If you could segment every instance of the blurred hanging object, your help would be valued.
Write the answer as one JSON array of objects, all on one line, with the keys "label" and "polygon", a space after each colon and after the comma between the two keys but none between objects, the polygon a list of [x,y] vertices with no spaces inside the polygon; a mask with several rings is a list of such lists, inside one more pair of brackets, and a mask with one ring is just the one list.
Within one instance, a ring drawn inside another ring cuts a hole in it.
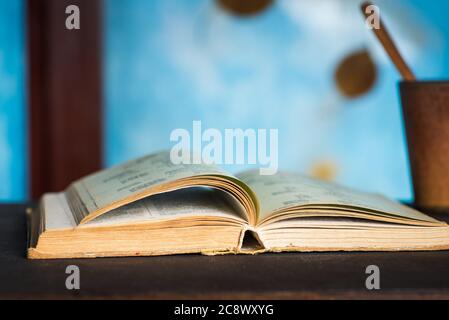
[{"label": "blurred hanging object", "polygon": [[335,180],[337,176],[337,171],[338,171],[336,163],[330,160],[323,160],[325,161],[320,161],[312,165],[310,169],[310,174],[312,177],[327,181],[335,181]]},{"label": "blurred hanging object", "polygon": [[350,99],[356,98],[369,92],[373,88],[378,76],[377,68],[368,51],[364,49],[353,53],[345,57],[338,66],[335,73],[335,79],[337,87],[343,96]]},{"label": "blurred hanging object", "polygon": [[219,6],[219,7],[236,16],[243,17],[252,16],[260,13],[264,11],[273,4],[274,0],[216,0]]}]

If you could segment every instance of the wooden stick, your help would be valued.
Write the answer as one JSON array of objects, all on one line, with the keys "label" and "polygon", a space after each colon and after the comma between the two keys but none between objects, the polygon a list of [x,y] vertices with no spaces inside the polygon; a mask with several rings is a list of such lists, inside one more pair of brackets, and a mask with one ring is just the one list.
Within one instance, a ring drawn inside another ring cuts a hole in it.
[{"label": "wooden stick", "polygon": [[[403,58],[394,42],[390,36],[388,31],[379,16],[376,17],[379,19],[380,24],[380,28],[373,28],[373,30],[378,39],[381,43],[384,48],[394,64],[402,76],[404,80],[409,81],[416,81],[416,77]],[[364,2],[361,7],[362,11],[366,18],[372,17],[372,13],[368,12],[368,8],[373,5],[371,2]]]}]

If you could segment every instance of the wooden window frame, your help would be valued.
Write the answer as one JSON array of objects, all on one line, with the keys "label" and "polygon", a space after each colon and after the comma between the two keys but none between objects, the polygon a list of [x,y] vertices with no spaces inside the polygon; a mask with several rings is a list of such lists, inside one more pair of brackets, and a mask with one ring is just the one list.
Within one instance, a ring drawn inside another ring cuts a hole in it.
[{"label": "wooden window frame", "polygon": [[[39,198],[43,193],[63,190],[73,181],[102,167],[103,161],[102,88],[102,0],[27,0],[27,38],[28,86],[29,152],[30,194],[33,199]],[[65,11],[68,5],[77,5],[80,9],[81,30],[68,30],[65,26],[67,15]]]}]

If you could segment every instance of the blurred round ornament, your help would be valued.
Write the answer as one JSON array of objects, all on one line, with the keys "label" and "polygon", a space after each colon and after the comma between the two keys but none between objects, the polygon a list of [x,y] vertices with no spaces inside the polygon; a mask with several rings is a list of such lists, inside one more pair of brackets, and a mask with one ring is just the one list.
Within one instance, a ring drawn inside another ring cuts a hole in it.
[{"label": "blurred round ornament", "polygon": [[324,160],[313,164],[310,170],[310,175],[315,178],[327,181],[335,181],[337,174],[338,171],[337,166],[335,162],[330,160]]},{"label": "blurred round ornament", "polygon": [[353,53],[345,57],[339,64],[335,72],[335,79],[337,87],[343,96],[350,99],[359,97],[369,92],[374,86],[376,82],[378,74],[377,67],[367,50],[362,50]]},{"label": "blurred round ornament", "polygon": [[274,0],[216,0],[221,8],[236,16],[244,17],[248,16],[252,16],[260,13],[267,9],[267,8],[273,4]]}]

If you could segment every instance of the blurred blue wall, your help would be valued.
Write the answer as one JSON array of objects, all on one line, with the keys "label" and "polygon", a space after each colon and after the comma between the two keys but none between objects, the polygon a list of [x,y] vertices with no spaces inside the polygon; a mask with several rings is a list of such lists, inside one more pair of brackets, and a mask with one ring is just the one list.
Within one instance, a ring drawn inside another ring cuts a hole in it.
[{"label": "blurred blue wall", "polygon": [[[165,0],[108,0],[106,10],[105,96],[106,100],[106,164],[110,165],[173,145],[169,140],[170,132],[176,128],[191,128],[193,120],[202,120],[204,128],[280,128],[280,168],[310,173],[320,169],[334,172],[336,181],[370,191],[380,192],[399,199],[410,200],[412,195],[397,87],[399,77],[370,31],[365,30],[359,9],[360,0],[301,0],[278,0],[275,6],[260,16],[245,20],[232,17],[217,9],[212,0]],[[382,12],[410,63],[421,78],[449,77],[449,0],[409,0],[387,1],[378,0]],[[379,80],[372,93],[353,101],[344,100],[336,91],[332,76],[337,62],[347,53],[365,47],[369,49],[379,67]],[[244,167],[230,167],[235,172]]]},{"label": "blurred blue wall", "polygon": [[0,201],[19,201],[27,198],[27,165],[26,138],[27,132],[26,120],[24,72],[25,54],[24,44],[25,40],[24,35],[25,24],[24,15],[24,0],[0,0]]},{"label": "blurred blue wall", "polygon": [[[190,128],[193,120],[202,120],[204,128],[280,128],[280,163],[282,168],[311,173],[314,167],[327,166],[334,170],[338,181],[367,190],[381,192],[400,199],[410,199],[412,195],[396,83],[399,77],[370,33],[362,28],[357,0],[302,0],[278,0],[276,5],[264,14],[247,20],[233,18],[217,9],[212,0],[105,0],[105,94],[106,162],[107,166],[156,150],[170,147],[169,134],[175,128]],[[27,127],[24,84],[25,44],[24,0],[0,0],[0,201],[19,201],[27,198]],[[386,19],[406,56],[421,78],[449,78],[449,1],[445,0],[377,0]],[[381,70],[379,83],[369,95],[354,101],[346,101],[339,96],[332,79],[332,73],[338,60],[346,53],[367,46]],[[235,172],[243,167],[230,167]]]}]

